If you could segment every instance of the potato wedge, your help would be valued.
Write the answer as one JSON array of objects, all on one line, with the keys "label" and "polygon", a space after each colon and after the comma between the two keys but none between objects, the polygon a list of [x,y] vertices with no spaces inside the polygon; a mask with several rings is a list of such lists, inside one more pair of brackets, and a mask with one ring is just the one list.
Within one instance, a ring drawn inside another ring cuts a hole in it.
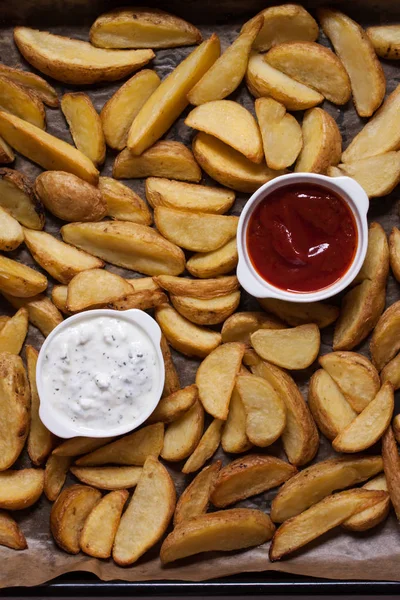
[{"label": "potato wedge", "polygon": [[68,471],[72,461],[72,457],[58,456],[51,453],[46,463],[44,478],[44,492],[49,501],[55,501],[59,495],[65,482]]},{"label": "potato wedge", "polygon": [[39,416],[39,398],[36,383],[36,370],[38,351],[29,345],[26,348],[27,373],[30,387],[31,403],[31,419],[28,437],[27,446],[28,455],[34,465],[38,466],[42,464],[52,450],[54,443],[54,436],[42,423]]},{"label": "potato wedge", "polygon": [[231,208],[235,199],[235,193],[227,189],[192,184],[163,178],[150,177],[146,179],[145,187],[147,200],[152,207],[160,206],[197,212],[200,208],[202,212],[219,214],[223,214]]},{"label": "potato wedge", "polygon": [[214,419],[202,436],[198,444],[183,466],[182,473],[188,474],[197,471],[202,468],[206,461],[212,457],[219,447],[221,439],[221,432],[224,421],[218,419]]},{"label": "potato wedge", "polygon": [[255,331],[262,329],[284,329],[285,325],[278,319],[272,316],[266,315],[261,312],[252,312],[238,312],[229,317],[224,323],[221,332],[223,343],[232,342],[240,342],[250,344],[250,335]]},{"label": "potato wedge", "polygon": [[375,397],[357,417],[339,433],[332,443],[333,448],[339,452],[356,452],[365,450],[371,446],[379,440],[391,422],[394,408],[394,401],[393,386],[387,381],[381,388]]},{"label": "potato wedge", "polygon": [[385,288],[389,270],[389,263],[390,255],[388,242],[385,231],[380,223],[373,222],[369,224],[368,237],[368,244],[367,253],[361,269],[354,281],[356,283],[362,282],[366,279],[373,280],[375,284]]},{"label": "potato wedge", "polygon": [[354,514],[381,502],[386,496],[386,492],[373,490],[354,489],[327,496],[325,499],[298,515],[289,519],[279,527],[274,536],[270,548],[269,557],[272,562],[280,559],[284,556],[302,547],[345,521]]},{"label": "potato wedge", "polygon": [[393,419],[392,422],[392,427],[395,438],[398,444],[400,437],[400,417],[398,413]]},{"label": "potato wedge", "polygon": [[400,29],[399,25],[385,25],[381,26],[367,27],[366,33],[372,44],[377,55],[383,58],[394,60],[398,60],[400,57]]},{"label": "potato wedge", "polygon": [[195,160],[191,151],[181,143],[176,141],[158,141],[139,156],[134,155],[127,147],[116,158],[113,168],[113,177],[117,179],[142,178],[151,176],[160,177],[170,177],[174,179],[192,182],[199,182],[201,179],[201,171]]},{"label": "potato wedge", "polygon": [[172,394],[180,389],[180,381],[179,376],[173,361],[169,345],[164,335],[162,335],[160,344],[161,350],[163,356],[164,364],[164,369],[165,373],[164,382],[163,397],[168,396]]},{"label": "potato wedge", "polygon": [[155,292],[161,290],[160,286],[156,283],[153,277],[143,277],[139,276],[134,278],[126,280],[133,286],[135,291],[148,291]]},{"label": "potato wedge", "polygon": [[200,105],[208,102],[222,100],[228,96],[237,89],[245,75],[252,46],[263,25],[263,17],[261,16],[250,21],[247,26],[243,27],[241,32],[234,42],[223,53],[188,94],[188,99],[191,104]]},{"label": "potato wedge", "polygon": [[224,186],[241,192],[252,193],[263,184],[284,172],[280,171],[273,171],[267,167],[265,163],[256,164],[249,160],[243,155],[220,140],[203,132],[199,132],[194,139],[192,147],[195,158],[199,164],[208,175]]},{"label": "potato wedge", "polygon": [[44,471],[41,469],[26,468],[26,469],[15,470],[9,469],[0,473],[0,508],[8,510],[21,510],[27,508],[35,503],[40,497],[43,491],[44,479]]},{"label": "potato wedge", "polygon": [[390,266],[392,270],[393,274],[397,281],[400,281],[400,231],[397,227],[393,227],[390,234],[389,239]]},{"label": "potato wedge", "polygon": [[210,252],[202,253],[197,253],[191,256],[186,265],[187,269],[192,276],[202,278],[210,278],[224,275],[231,272],[236,267],[238,260],[238,253],[237,251],[236,236],[218,249]]},{"label": "potato wedge", "polygon": [[243,509],[231,509],[208,514],[199,515],[193,519],[183,522],[174,529],[163,542],[160,554],[161,562],[164,564],[203,552],[212,551],[232,551],[259,545],[271,539],[275,529],[268,515],[259,510],[242,508]]},{"label": "potato wedge", "polygon": [[0,545],[8,547],[17,550],[23,550],[27,548],[27,544],[26,540],[17,523],[8,513],[4,511],[0,511]]},{"label": "potato wedge", "polygon": [[377,394],[380,388],[380,381],[378,373],[370,361],[365,357],[359,354],[352,352],[333,352],[324,355],[319,358],[319,362],[322,367],[329,374],[339,387],[348,402],[357,413],[361,412]]},{"label": "potato wedge", "polygon": [[59,104],[56,90],[46,81],[41,77],[31,72],[10,67],[0,63],[0,75],[5,77],[16,83],[17,83],[36,95],[39,98],[48,106],[54,108],[58,108]]},{"label": "potato wedge", "polygon": [[169,13],[155,8],[142,8],[132,7],[130,8],[119,8],[100,15],[93,24],[90,31],[90,41],[95,46],[105,48],[171,48],[179,46],[193,45],[202,41],[201,32],[188,22]]},{"label": "potato wedge", "polygon": [[253,351],[246,351],[243,360],[244,364],[250,367],[252,373],[267,380],[285,403],[286,411],[286,426],[282,434],[283,447],[290,463],[300,467],[313,459],[318,449],[319,443],[318,431],[310,412],[294,380],[286,373],[277,367],[264,361]]},{"label": "potato wedge", "polygon": [[217,59],[220,54],[220,43],[218,38],[214,33],[209,39],[205,41],[197,48],[168,75],[144,104],[135,118],[130,129],[128,137],[128,147],[133,154],[140,155],[162,137],[183,111],[188,104],[187,94],[201,78]]},{"label": "potato wedge", "polygon": [[223,429],[221,437],[221,445],[224,451],[228,453],[241,453],[247,451],[252,447],[252,443],[250,442],[246,432],[246,413],[244,405],[239,393],[235,385],[230,399],[228,416]]},{"label": "potato wedge", "polygon": [[14,32],[14,40],[23,57],[33,66],[44,74],[64,83],[71,84],[92,84],[107,81],[113,81],[121,79],[148,63],[155,56],[152,50],[113,51],[97,48],[87,42],[25,27],[15,27]]},{"label": "potato wedge", "polygon": [[336,165],[340,160],[342,149],[342,140],[340,132],[335,121],[327,112],[320,108],[315,108],[307,111],[304,117],[302,126],[303,146],[295,166],[295,172],[311,172],[324,174],[331,165]]},{"label": "potato wedge", "polygon": [[127,488],[131,488],[136,486],[139,480],[142,471],[142,467],[132,466],[106,467],[81,467],[73,466],[69,469],[75,477],[85,484],[104,490],[123,490]]},{"label": "potato wedge", "polygon": [[112,547],[119,524],[124,506],[128,498],[129,494],[127,490],[117,490],[105,495],[93,508],[89,514],[85,522],[81,533],[79,542],[81,550],[90,556],[97,558],[109,558],[111,555]]},{"label": "potato wedge", "polygon": [[91,269],[100,269],[105,263],[99,259],[60,241],[53,236],[43,231],[36,231],[24,228],[24,232],[25,242],[36,262],[54,278],[64,284],[68,284],[74,276],[83,271]]},{"label": "potato wedge", "polygon": [[236,276],[214,278],[214,279],[199,280],[165,275],[161,275],[153,278],[158,285],[175,296],[188,296],[200,299],[210,299],[218,297],[222,297],[239,289],[239,283]]},{"label": "potato wedge", "polygon": [[[344,522],[342,525],[345,529],[352,531],[365,531],[374,527],[387,518],[390,508],[390,496],[389,495],[379,503],[358,513],[355,514]],[[387,491],[388,489],[385,475],[381,474],[364,484],[363,488],[369,490],[374,490]]]},{"label": "potato wedge", "polygon": [[311,15],[301,6],[297,4],[283,4],[278,6],[272,6],[263,10],[250,20],[243,27],[247,27],[250,23],[255,21],[260,15],[264,17],[264,24],[255,41],[253,48],[259,51],[265,51],[274,46],[285,42],[301,40],[313,42],[318,38],[319,32],[318,25]]},{"label": "potato wedge", "polygon": [[345,175],[354,178],[363,188],[369,198],[381,197],[390,194],[400,181],[400,152],[396,152],[392,151],[378,156],[364,158],[351,162],[339,164],[337,167],[329,167],[327,174],[330,176],[341,176]]},{"label": "potato wedge", "polygon": [[293,41],[275,45],[265,56],[265,60],[273,67],[301,83],[314,89],[335,104],[342,105],[347,103],[351,96],[350,79],[341,61],[331,50],[314,42],[302,41]]},{"label": "potato wedge", "polygon": [[170,296],[171,302],[175,309],[183,316],[193,323],[201,325],[214,325],[225,321],[228,317],[232,315],[238,306],[240,301],[240,292],[236,291],[224,296],[209,299],[205,299],[183,296]]},{"label": "potato wedge", "polygon": [[168,526],[174,512],[176,503],[176,493],[174,483],[166,468],[155,457],[149,457],[145,463],[138,484],[131,500],[125,512],[122,517],[117,531],[113,548],[113,559],[118,565],[125,566],[132,564],[149,549],[160,540]]},{"label": "potato wedge", "polygon": [[98,223],[75,223],[66,225],[61,228],[61,234],[64,241],[73,245],[113,264],[149,275],[169,274],[178,275],[185,269],[185,258],[181,249],[164,238],[151,228],[140,224],[123,221],[106,221]]},{"label": "potato wedge", "polygon": [[61,100],[61,109],[68,124],[75,146],[97,166],[102,165],[105,159],[106,148],[105,139],[100,118],[89,96],[82,92],[65,93]]},{"label": "potato wedge", "polygon": [[69,172],[92,184],[98,184],[98,172],[91,160],[78,150],[66,142],[13,115],[0,111],[0,134],[11,147],[29,159],[38,164],[45,169]]},{"label": "potato wedge", "polygon": [[92,269],[77,274],[70,282],[68,286],[67,303],[67,310],[71,312],[77,312],[88,309],[100,308],[106,304],[121,299],[124,295],[133,293],[133,287],[123,278],[113,273],[100,269]]},{"label": "potato wedge", "polygon": [[22,119],[42,129],[46,129],[46,123],[45,110],[42,101],[33,93],[18,83],[2,75],[0,70],[0,110],[13,114]]},{"label": "potato wedge", "polygon": [[250,57],[246,77],[246,82],[251,94],[257,98],[266,96],[280,102],[289,110],[304,110],[309,109],[321,103],[324,99],[323,95],[309,87],[295,80],[268,64],[265,59],[265,55],[258,54],[254,51]]},{"label": "potato wedge", "polygon": [[173,522],[175,527],[185,521],[187,521],[207,512],[211,493],[213,489],[218,476],[218,473],[221,467],[221,460],[216,462],[202,469],[185,489],[182,493],[176,505]]},{"label": "potato wedge", "polygon": [[391,305],[383,314],[380,318],[376,326],[371,339],[370,350],[372,361],[379,371],[395,356],[400,348],[400,342],[398,334],[400,327],[400,302],[398,301]]},{"label": "potato wedge", "polygon": [[258,98],[255,103],[255,109],[262,138],[265,158],[268,167],[276,170],[285,169],[294,163],[298,156],[302,148],[303,143],[301,127],[293,115],[287,113],[284,105],[271,98]]},{"label": "potato wedge", "polygon": [[382,448],[383,466],[391,501],[395,510],[397,519],[400,519],[400,459],[398,449],[392,427],[389,426],[383,436],[382,441]]},{"label": "potato wedge", "polygon": [[350,79],[354,103],[358,114],[363,117],[370,117],[380,105],[385,95],[386,83],[384,72],[371,43],[364,31],[358,24],[340,11],[323,8],[318,11],[318,17],[325,35],[329,38],[335,50],[342,62],[348,74]]},{"label": "potato wedge", "polygon": [[24,307],[27,309],[29,322],[40,330],[45,338],[58,324],[62,322],[63,318],[60,312],[50,299],[43,295],[39,295],[26,298],[16,297],[3,293],[3,295],[12,306],[17,309]]},{"label": "potato wedge", "polygon": [[[0,425],[0,471],[4,471],[13,465],[23,449],[29,430],[30,416],[30,394],[29,385],[25,370],[21,358],[18,356],[5,352],[0,355],[0,410],[1,414]],[[5,505],[1,508],[7,508]]]},{"label": "potato wedge", "polygon": [[318,369],[312,376],[310,380],[308,394],[308,406],[321,432],[331,441],[356,418],[357,413],[344,396],[338,385],[328,372],[323,369]]},{"label": "potato wedge", "polygon": [[50,522],[51,532],[58,546],[70,554],[78,554],[80,550],[79,541],[84,524],[91,511],[101,498],[101,492],[90,487],[76,484],[66,488],[58,497],[52,507],[50,518]]},{"label": "potato wedge", "polygon": [[12,216],[0,205],[0,250],[9,252],[16,249],[24,241],[24,236],[22,228],[18,221]]},{"label": "potato wedge", "polygon": [[122,86],[113,95],[104,105],[101,111],[100,116],[102,127],[107,145],[116,150],[122,150],[127,144],[129,130],[135,117],[144,104],[160,84],[160,79],[154,70],[144,69],[132,77]]},{"label": "potato wedge", "polygon": [[0,353],[6,352],[17,355],[21,352],[28,330],[28,313],[26,308],[21,308],[14,315],[3,327],[0,332]]},{"label": "potato wedge", "polygon": [[145,202],[132,190],[127,186],[116,180],[110,177],[100,177],[98,187],[103,197],[106,201],[107,207],[107,214],[113,219],[130,221],[144,225],[150,225],[152,222],[152,216]]},{"label": "potato wedge", "polygon": [[30,181],[23,174],[11,169],[3,168],[0,171],[0,206],[24,226],[32,229],[39,230],[43,229],[45,221],[44,208],[39,199],[34,195]]},{"label": "potato wedge", "polygon": [[0,136],[0,165],[5,164],[9,164],[15,161],[15,155],[10,145],[5,142]]},{"label": "potato wedge", "polygon": [[64,441],[53,450],[53,454],[60,456],[65,456],[76,457],[98,449],[113,440],[113,437],[107,438],[76,437]]},{"label": "potato wedge", "polygon": [[175,421],[186,413],[198,399],[198,393],[197,386],[193,384],[182,389],[179,389],[171,394],[162,398],[154,411],[147,420],[147,423],[153,423],[160,422],[169,423]]},{"label": "potato wedge", "polygon": [[67,301],[68,285],[54,285],[51,292],[51,299],[57,309],[67,316],[71,316],[67,309]]},{"label": "potato wedge", "polygon": [[284,402],[268,381],[261,377],[254,375],[238,375],[236,382],[236,388],[243,403],[246,415],[246,434],[250,442],[259,447],[265,447],[270,445],[280,437],[286,425],[286,411]]},{"label": "potato wedge", "polygon": [[238,501],[260,494],[270,489],[280,485],[297,473],[297,469],[293,466],[286,462],[274,457],[258,454],[252,454],[235,460],[220,470],[211,497],[211,501],[214,506],[218,508],[223,508]]},{"label": "potato wedge", "polygon": [[294,370],[306,368],[312,364],[318,355],[320,347],[320,332],[318,326],[314,324],[301,325],[291,329],[262,329],[255,332],[250,335],[251,344],[257,353],[261,358],[281,367]]},{"label": "potato wedge", "polygon": [[192,407],[181,417],[168,425],[164,437],[164,444],[161,453],[161,457],[165,460],[173,462],[178,462],[190,456],[197,446],[203,434],[204,422],[204,410],[200,402],[196,401]]},{"label": "potato wedge", "polygon": [[145,462],[148,456],[153,456],[158,457],[163,446],[164,432],[164,426],[161,422],[153,425],[148,425],[104,446],[101,447],[79,458],[75,462],[77,466],[102,466],[108,464],[135,466],[142,466]]},{"label": "potato wedge", "polygon": [[217,138],[242,154],[251,161],[260,164],[263,159],[263,146],[259,128],[254,118],[248,110],[238,103],[230,100],[216,100],[197,107],[191,111],[185,120],[185,124],[195,129]]},{"label": "potato wedge", "polygon": [[397,354],[392,360],[388,362],[382,370],[380,374],[381,379],[382,383],[389,382],[393,385],[394,391],[400,388],[400,354]]},{"label": "potato wedge", "polygon": [[358,484],[380,473],[383,469],[383,462],[381,456],[362,456],[351,458],[334,458],[323,461],[306,468],[292,477],[280,488],[271,505],[271,518],[274,522],[281,523],[301,513],[322,500],[336,490],[341,490]]},{"label": "potato wedge", "polygon": [[320,302],[309,302],[303,303],[289,302],[277,299],[270,298],[258,299],[258,301],[265,310],[272,313],[290,325],[294,327],[305,324],[314,323],[321,329],[331,325],[339,317],[339,311],[338,307]]}]

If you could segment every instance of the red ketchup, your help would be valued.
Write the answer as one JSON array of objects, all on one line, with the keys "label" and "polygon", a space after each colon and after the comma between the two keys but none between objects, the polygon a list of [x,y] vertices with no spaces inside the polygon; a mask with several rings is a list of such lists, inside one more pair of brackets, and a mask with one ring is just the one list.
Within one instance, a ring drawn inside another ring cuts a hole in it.
[{"label": "red ketchup", "polygon": [[353,214],[347,203],[341,196],[321,186],[308,183],[299,183],[281,187],[271,193],[259,203],[250,218],[247,230],[247,245],[248,253],[254,268],[265,281],[283,290],[293,292],[312,292],[320,290],[333,284],[344,275],[352,263],[357,249],[357,228]]}]

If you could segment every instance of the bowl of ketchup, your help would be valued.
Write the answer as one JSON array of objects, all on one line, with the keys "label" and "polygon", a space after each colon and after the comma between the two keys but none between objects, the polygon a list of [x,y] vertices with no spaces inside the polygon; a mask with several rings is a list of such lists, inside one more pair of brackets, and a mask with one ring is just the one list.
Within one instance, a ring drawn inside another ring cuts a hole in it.
[{"label": "bowl of ketchup", "polygon": [[354,180],[348,177],[331,178],[326,176],[308,173],[298,174],[294,173],[278,177],[260,187],[251,197],[245,206],[240,217],[237,235],[237,240],[239,259],[237,273],[240,284],[252,295],[259,298],[275,298],[296,302],[307,302],[321,300],[337,294],[352,282],[360,270],[366,254],[368,242],[367,212],[369,207],[369,200],[363,188]]}]

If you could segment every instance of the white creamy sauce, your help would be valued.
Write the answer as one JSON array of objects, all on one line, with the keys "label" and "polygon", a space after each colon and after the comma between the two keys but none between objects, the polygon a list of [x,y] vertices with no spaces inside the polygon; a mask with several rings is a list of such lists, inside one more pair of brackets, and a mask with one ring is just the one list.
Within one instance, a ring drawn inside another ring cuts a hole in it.
[{"label": "white creamy sauce", "polygon": [[47,348],[43,363],[43,373],[42,380],[53,406],[69,424],[78,424],[91,429],[105,429],[132,422],[143,413],[153,396],[153,391],[157,381],[157,357],[155,349],[147,334],[139,327],[133,323],[117,317],[98,317],[94,316],[72,326],[56,335]]}]

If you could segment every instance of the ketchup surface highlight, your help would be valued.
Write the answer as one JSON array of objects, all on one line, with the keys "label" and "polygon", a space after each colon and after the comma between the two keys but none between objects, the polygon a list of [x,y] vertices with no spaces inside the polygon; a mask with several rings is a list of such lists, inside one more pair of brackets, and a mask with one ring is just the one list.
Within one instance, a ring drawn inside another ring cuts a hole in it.
[{"label": "ketchup surface highlight", "polygon": [[346,201],[336,193],[322,186],[308,183],[298,183],[281,187],[266,196],[259,204],[250,217],[247,232],[247,245],[248,253],[254,268],[265,281],[283,290],[293,292],[311,292],[320,290],[333,284],[344,275],[350,266],[356,253],[358,236],[356,223],[353,214]]}]

